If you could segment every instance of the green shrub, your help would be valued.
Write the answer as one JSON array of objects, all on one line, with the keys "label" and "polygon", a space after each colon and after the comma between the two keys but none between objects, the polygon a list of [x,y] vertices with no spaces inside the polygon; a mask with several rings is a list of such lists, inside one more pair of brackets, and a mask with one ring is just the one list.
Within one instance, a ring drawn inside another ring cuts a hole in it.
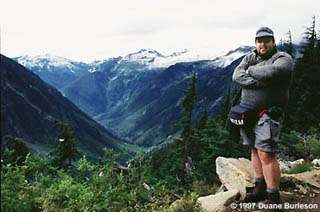
[{"label": "green shrub", "polygon": [[1,211],[14,211],[12,212],[21,211],[39,211],[38,204],[34,201],[40,193],[33,187],[32,187],[30,182],[26,178],[26,171],[28,167],[26,165],[20,166],[12,166],[12,164],[8,164],[1,167]]},{"label": "green shrub", "polygon": [[282,190],[295,189],[297,184],[299,184],[299,181],[294,178],[288,178],[282,177],[280,181],[280,190]]},{"label": "green shrub", "polygon": [[308,163],[301,163],[303,164],[299,164],[295,165],[292,169],[290,169],[288,173],[291,174],[304,173],[302,172],[310,171],[312,168],[313,167],[312,164]]},{"label": "green shrub", "polygon": [[281,136],[280,145],[281,152],[285,154],[287,156],[292,156],[296,159],[300,158],[304,158],[306,160],[311,160],[320,157],[320,136],[318,132],[314,130],[310,129],[309,133],[307,135],[303,135],[295,131],[291,131],[289,134],[285,133],[284,132]]},{"label": "green shrub", "polygon": [[198,196],[194,193],[191,193],[191,194],[187,196],[182,196],[184,197],[179,200],[178,200],[172,204],[169,210],[169,212],[199,212],[201,211],[201,207],[199,202],[197,202],[197,200]]}]

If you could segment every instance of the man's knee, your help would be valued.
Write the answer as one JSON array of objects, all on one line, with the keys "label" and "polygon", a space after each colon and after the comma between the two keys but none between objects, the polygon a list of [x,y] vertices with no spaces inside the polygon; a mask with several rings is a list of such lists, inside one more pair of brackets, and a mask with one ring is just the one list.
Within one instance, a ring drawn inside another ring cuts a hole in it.
[{"label": "man's knee", "polygon": [[275,159],[276,161],[276,157],[274,153],[261,151],[262,150],[257,150],[257,152],[259,156],[261,162],[266,165],[274,161]]},{"label": "man's knee", "polygon": [[251,147],[251,152],[254,154],[258,154],[258,150],[254,147]]}]

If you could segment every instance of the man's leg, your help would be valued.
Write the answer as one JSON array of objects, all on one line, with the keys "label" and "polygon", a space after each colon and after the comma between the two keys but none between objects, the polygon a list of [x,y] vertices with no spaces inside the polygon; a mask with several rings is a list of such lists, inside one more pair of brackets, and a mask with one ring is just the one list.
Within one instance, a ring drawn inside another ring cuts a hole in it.
[{"label": "man's leg", "polygon": [[256,148],[252,147],[251,150],[251,159],[254,172],[255,176],[255,186],[251,192],[247,193],[247,194],[243,201],[246,202],[256,202],[264,200],[267,198],[266,187],[267,187],[266,184],[263,173],[263,168],[258,154],[258,150]]},{"label": "man's leg", "polygon": [[274,205],[275,204],[277,208],[262,210],[265,211],[270,211],[275,212],[282,211],[282,209],[281,205],[279,187],[280,183],[281,173],[277,159],[275,154],[273,153],[264,152],[260,150],[258,150],[258,154],[260,158],[262,165],[264,177],[266,181],[267,185],[267,200],[263,203],[270,205],[270,204]]},{"label": "man's leg", "polygon": [[279,189],[281,174],[278,161],[277,160],[276,155],[273,153],[264,152],[260,150],[257,150],[262,166],[263,171],[263,175],[264,177],[268,188],[273,189]]},{"label": "man's leg", "polygon": [[263,170],[262,165],[260,158],[258,154],[258,150],[256,148],[252,147],[251,150],[251,159],[254,172],[255,176],[255,178],[261,179],[264,178]]}]

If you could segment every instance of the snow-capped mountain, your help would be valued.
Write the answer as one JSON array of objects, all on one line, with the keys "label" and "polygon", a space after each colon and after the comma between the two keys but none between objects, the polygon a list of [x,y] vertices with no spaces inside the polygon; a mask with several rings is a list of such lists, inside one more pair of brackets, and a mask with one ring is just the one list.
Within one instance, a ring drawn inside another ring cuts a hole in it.
[{"label": "snow-capped mountain", "polygon": [[148,64],[153,63],[156,58],[162,58],[166,57],[155,50],[149,49],[141,49],[141,50],[135,53],[133,53],[129,54],[122,59],[130,61],[135,62],[133,61],[145,64]]},{"label": "snow-capped mountain", "polygon": [[[96,67],[105,64],[105,68],[100,68],[99,71],[94,72],[89,75],[82,77],[63,89],[64,95],[106,127],[122,138],[144,145],[152,145],[161,141],[171,131],[171,127],[179,118],[179,100],[182,95],[178,88],[185,88],[185,81],[191,77],[194,71],[197,71],[199,83],[198,93],[200,97],[197,107],[200,111],[204,104],[211,113],[217,111],[226,89],[231,83],[231,78],[232,72],[235,67],[240,61],[242,56],[252,51],[253,47],[242,46],[234,50],[230,51],[225,55],[209,60],[199,60],[192,52],[187,50],[166,56],[152,49],[144,49],[113,61],[112,66],[110,61],[105,61],[101,63],[96,60]],[[169,126],[162,126],[161,123],[165,123]]]},{"label": "snow-capped mountain", "polygon": [[225,67],[229,65],[235,60],[245,55],[254,50],[254,47],[248,46],[240,46],[240,47],[234,50],[229,51],[228,53],[222,56],[220,56],[216,58],[212,61],[216,66],[221,67]]},{"label": "snow-capped mountain", "polygon": [[[170,126],[179,118],[179,100],[181,96],[179,89],[185,87],[185,80],[189,78],[195,70],[198,73],[200,102],[198,107],[200,112],[203,103],[212,112],[217,111],[219,107],[219,102],[224,94],[224,91],[231,82],[231,75],[234,68],[242,56],[252,51],[253,47],[242,46],[222,56],[201,56],[192,51],[185,50],[167,55],[162,54],[155,50],[149,49],[143,49],[125,56],[95,61],[91,63],[79,63],[64,58],[48,55],[33,57],[21,57],[16,59],[19,63],[24,65],[61,91],[69,99],[92,117],[121,137],[138,143],[142,145],[150,145],[160,142],[171,130]],[[160,123],[167,123],[166,117],[171,117],[167,127],[163,127]],[[158,139],[154,138],[154,133],[158,134]],[[76,73],[84,73],[81,77]]]},{"label": "snow-capped mountain", "polygon": [[[111,66],[114,66],[113,70],[117,72],[118,67],[122,67],[121,70],[127,69],[129,72],[129,69],[141,70],[145,70],[157,68],[166,68],[180,62],[192,62],[202,60],[211,60],[215,66],[224,67],[230,64],[234,60],[242,56],[252,50],[254,47],[242,46],[229,52],[225,55],[216,57],[213,55],[207,57],[186,49],[179,52],[175,52],[169,55],[164,55],[153,49],[142,49],[136,52],[127,55],[123,57],[107,58],[109,59],[94,61],[90,63],[77,62],[62,57],[49,54],[34,56],[24,56],[13,58],[17,62],[36,73],[41,75],[45,75],[45,72],[56,72],[53,74],[70,74],[79,77],[91,72],[102,71]],[[45,76],[43,80],[47,81]],[[122,68],[126,66],[130,68]]]},{"label": "snow-capped mountain", "polygon": [[123,61],[127,61],[134,62],[145,65],[147,69],[160,68],[166,68],[177,63],[182,62],[192,62],[202,60],[208,60],[213,58],[213,56],[207,57],[209,56],[203,56],[196,53],[192,51],[185,49],[179,52],[175,52],[169,55],[164,55],[152,49],[141,49],[141,50],[135,53],[128,54],[128,55],[124,57],[122,61],[119,61],[120,64]]},{"label": "snow-capped mountain", "polygon": [[38,75],[46,82],[52,85],[58,89],[60,89],[69,83],[87,74],[90,67],[88,64],[80,62],[76,62],[62,57],[56,56],[49,54],[34,56],[24,56],[12,58],[17,62]]},{"label": "snow-capped mountain", "polygon": [[94,157],[103,156],[102,147],[112,148],[116,151],[120,150],[119,144],[121,140],[114,136],[107,130],[96,122],[72,103],[71,101],[64,97],[53,87],[49,85],[42,80],[35,74],[11,59],[1,55],[1,61],[0,65],[1,73],[1,91],[3,91],[3,97],[6,101],[6,104],[1,105],[1,110],[5,115],[6,120],[3,124],[2,136],[10,135],[10,136],[22,138],[30,149],[47,154],[48,148],[52,148],[57,145],[57,141],[56,137],[58,132],[55,126],[55,120],[60,120],[69,125],[73,132],[75,132],[76,145],[84,153]]},{"label": "snow-capped mountain", "polygon": [[[87,68],[88,65],[84,63],[80,62],[76,62],[59,56],[55,56],[50,54],[44,54],[46,55],[30,56],[23,56],[15,58],[13,59],[16,61],[27,68],[33,71],[40,72],[48,71],[49,72],[57,71],[70,72],[81,75],[82,74],[80,73],[85,71],[83,69]],[[62,67],[62,69],[57,69],[58,67]]]}]

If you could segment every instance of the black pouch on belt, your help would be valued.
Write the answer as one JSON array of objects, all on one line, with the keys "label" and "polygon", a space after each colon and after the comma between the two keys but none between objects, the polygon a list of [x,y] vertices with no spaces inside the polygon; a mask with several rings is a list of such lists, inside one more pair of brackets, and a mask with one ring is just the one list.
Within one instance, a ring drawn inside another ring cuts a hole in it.
[{"label": "black pouch on belt", "polygon": [[229,113],[229,125],[228,129],[231,136],[234,141],[239,141],[240,137],[240,128],[252,126],[258,119],[258,110],[244,107],[240,105],[234,105],[236,106],[232,107]]},{"label": "black pouch on belt", "polygon": [[240,105],[235,105],[237,106],[232,107],[229,114],[229,119],[232,124],[242,127],[246,126],[250,126],[255,123],[258,119],[258,114],[259,110],[255,109],[247,108]]}]

